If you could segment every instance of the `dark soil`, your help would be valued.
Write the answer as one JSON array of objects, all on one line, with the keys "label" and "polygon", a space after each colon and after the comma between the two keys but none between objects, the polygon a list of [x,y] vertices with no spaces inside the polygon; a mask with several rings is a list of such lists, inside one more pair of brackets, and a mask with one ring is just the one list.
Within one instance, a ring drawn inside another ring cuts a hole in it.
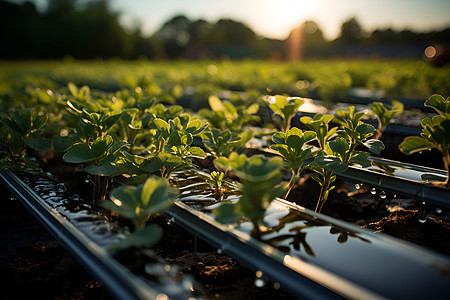
[{"label": "dark soil", "polygon": [[[279,284],[266,281],[264,277],[257,274],[233,259],[225,255],[219,253],[213,248],[201,240],[195,237],[172,222],[167,222],[166,218],[160,218],[155,222],[164,229],[164,234],[162,240],[153,248],[156,253],[166,259],[169,263],[173,263],[180,266],[182,272],[193,276],[195,280],[201,284],[207,296],[214,299],[295,299],[279,290]],[[259,278],[264,282],[263,286],[255,287],[255,282]]]},{"label": "dark soil", "polygon": [[0,250],[0,259],[1,291],[2,299],[108,299],[112,299],[107,293],[100,282],[92,278],[64,248],[60,245],[25,207],[17,200],[12,201],[8,191],[0,184],[2,207],[0,211]]}]

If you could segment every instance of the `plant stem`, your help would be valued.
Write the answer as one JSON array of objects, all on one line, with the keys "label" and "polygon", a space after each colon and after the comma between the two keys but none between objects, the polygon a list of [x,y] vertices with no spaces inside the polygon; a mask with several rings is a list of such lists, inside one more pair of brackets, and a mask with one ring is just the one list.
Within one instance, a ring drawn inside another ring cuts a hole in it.
[{"label": "plant stem", "polygon": [[296,174],[293,169],[292,172],[292,173],[288,186],[288,188],[285,193],[283,197],[283,199],[286,199],[288,196],[291,190],[295,184],[294,180],[296,176]]},{"label": "plant stem", "polygon": [[327,197],[325,197],[330,185],[331,181],[331,179],[332,171],[326,170],[325,170],[323,178],[324,178],[320,193],[315,210],[315,212],[320,212],[323,206],[323,205],[327,199]]}]

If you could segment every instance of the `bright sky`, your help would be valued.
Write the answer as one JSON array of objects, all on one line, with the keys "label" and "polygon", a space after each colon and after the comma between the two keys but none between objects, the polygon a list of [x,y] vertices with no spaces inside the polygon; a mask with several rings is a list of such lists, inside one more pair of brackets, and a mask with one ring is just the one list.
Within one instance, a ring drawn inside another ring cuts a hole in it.
[{"label": "bright sky", "polygon": [[145,33],[151,34],[161,26],[167,20],[178,14],[182,14],[193,20],[202,18],[213,23],[222,18],[229,18],[244,22],[260,35],[275,38],[285,38],[294,27],[309,19],[317,22],[327,38],[335,38],[339,32],[341,26],[344,21],[355,16],[365,30],[370,31],[377,28],[412,29],[419,31],[425,31],[450,27],[450,0],[165,0],[161,1],[151,0],[110,0],[112,8],[123,16],[123,21],[131,25],[138,20],[143,26]]},{"label": "bright sky", "polygon": [[[142,24],[145,33],[150,35],[155,31],[166,21],[176,15],[182,14],[193,20],[201,18],[211,22],[214,22],[222,18],[229,18],[246,23],[250,27],[259,35],[275,38],[284,39],[288,35],[292,28],[308,20],[316,21],[327,38],[335,38],[338,34],[343,21],[355,16],[363,28],[369,32],[377,28],[385,28],[402,29],[407,28],[419,31],[426,31],[450,27],[450,0],[161,0],[109,0],[113,10],[121,14],[124,24],[131,25],[138,23]],[[40,9],[45,9],[46,0],[34,0]],[[11,0],[15,2],[22,2],[26,0]],[[82,3],[88,0],[77,0]]]}]

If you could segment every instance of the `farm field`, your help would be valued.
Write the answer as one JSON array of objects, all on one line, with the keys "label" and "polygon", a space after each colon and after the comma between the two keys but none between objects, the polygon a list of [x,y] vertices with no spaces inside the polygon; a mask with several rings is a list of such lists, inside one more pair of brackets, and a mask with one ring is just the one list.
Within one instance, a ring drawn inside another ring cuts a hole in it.
[{"label": "farm field", "polygon": [[[190,291],[213,298],[227,299],[226,288],[212,282],[210,274],[228,279],[239,273],[256,291],[252,295],[275,295],[288,299],[294,294],[293,284],[273,279],[269,273],[282,267],[292,271],[286,257],[326,269],[351,282],[365,295],[392,296],[403,291],[375,288],[389,284],[388,278],[359,282],[357,271],[348,273],[321,250],[323,245],[336,250],[342,245],[361,260],[361,271],[367,260],[358,249],[366,249],[381,256],[406,254],[412,265],[420,270],[422,262],[410,253],[417,251],[440,262],[446,269],[450,254],[450,204],[448,200],[450,161],[449,124],[450,67],[436,68],[420,60],[324,60],[297,62],[206,60],[194,61],[76,61],[69,58],[63,61],[34,61],[0,62],[0,177],[9,188],[8,178],[20,177],[56,211],[75,225],[92,218],[101,223],[100,234],[119,236],[99,241],[112,258],[150,280],[171,273],[147,266],[156,254],[181,268],[180,290],[171,290],[174,296]],[[233,239],[252,245],[253,251],[265,253],[279,264],[264,277],[228,245],[215,245],[213,230],[225,235],[232,231]],[[354,295],[335,285],[319,281],[325,294],[336,292],[350,298]],[[438,280],[426,282],[444,291],[447,278],[427,269]],[[382,236],[378,243],[378,231],[407,241],[405,246]],[[204,287],[197,289],[184,278],[185,274]],[[181,210],[195,221],[178,220]],[[203,220],[202,226],[212,231],[207,234],[196,227]],[[319,244],[318,232],[326,228]],[[394,271],[379,263],[384,272]],[[339,259],[349,259],[348,254],[342,253]],[[210,253],[201,256],[197,249]],[[222,256],[228,251],[233,259]],[[246,285],[237,294],[244,295]],[[61,198],[70,193],[69,201]],[[220,265],[209,266],[211,260]],[[410,276],[404,269],[401,276]],[[130,259],[137,254],[137,262]]]}]

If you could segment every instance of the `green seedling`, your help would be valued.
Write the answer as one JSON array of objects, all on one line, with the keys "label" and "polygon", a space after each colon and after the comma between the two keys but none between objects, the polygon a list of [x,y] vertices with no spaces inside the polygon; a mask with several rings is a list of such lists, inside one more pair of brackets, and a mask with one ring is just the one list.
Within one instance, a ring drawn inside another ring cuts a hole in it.
[{"label": "green seedling", "polygon": [[97,200],[104,200],[105,198],[110,177],[116,174],[119,150],[128,144],[124,141],[114,142],[112,137],[109,134],[103,137],[99,137],[91,143],[78,142],[69,147],[63,157],[66,162],[73,163],[83,163],[87,164],[84,170],[88,173],[94,176],[94,190],[92,204],[94,205]]},{"label": "green seedling", "polygon": [[3,126],[0,130],[0,147],[5,154],[13,163],[21,161],[24,161],[27,147],[40,151],[44,151],[51,147],[51,141],[48,139],[41,138],[42,133],[47,121],[47,115],[33,114],[28,110],[17,110],[10,115],[2,114],[0,122]]},{"label": "green seedling", "polygon": [[269,106],[275,114],[282,118],[281,125],[282,131],[285,132],[290,128],[292,119],[296,114],[298,110],[305,102],[302,98],[296,97],[288,97],[280,95],[270,96],[268,98]]},{"label": "green seedling", "polygon": [[225,173],[221,172],[213,171],[212,173],[211,171],[210,177],[206,179],[206,182],[211,186],[214,191],[215,194],[219,195],[222,193],[223,189],[223,181]]},{"label": "green seedling", "polygon": [[143,157],[138,155],[134,155],[124,151],[123,156],[118,163],[123,171],[131,176],[134,182],[141,182],[151,175],[156,175],[164,177],[168,179],[174,171],[195,167],[189,158],[184,159],[173,154],[161,152],[149,157]]},{"label": "green seedling", "polygon": [[262,223],[265,212],[272,200],[282,195],[286,189],[286,183],[279,184],[282,177],[281,170],[283,166],[283,160],[279,157],[268,158],[261,155],[257,155],[249,157],[243,154],[240,155],[233,151],[228,158],[222,157],[215,160],[216,167],[225,171],[230,171],[237,175],[240,180],[239,189],[242,194],[241,198],[237,204],[224,204],[219,207],[217,213],[217,217],[219,221],[227,223],[235,222],[239,217],[243,216],[250,220],[254,226],[253,232],[258,238],[265,227]]},{"label": "green seedling", "polygon": [[171,174],[175,171],[195,167],[192,161],[193,158],[205,158],[206,154],[200,147],[192,146],[194,140],[194,136],[200,135],[205,130],[207,126],[197,119],[192,119],[188,114],[182,114],[167,122],[158,118],[153,121],[156,128],[154,131],[154,139],[155,145],[151,146],[154,151],[146,157],[135,155],[125,152],[123,157],[120,162],[122,169],[131,175],[141,176],[141,179],[151,174],[157,174],[166,178],[170,178]]},{"label": "green seedling", "polygon": [[378,127],[375,132],[374,139],[380,139],[382,135],[393,118],[402,114],[404,109],[403,103],[399,101],[393,100],[391,105],[385,104],[381,102],[374,102],[369,105],[370,108],[377,118],[378,122]]},{"label": "green seedling", "polygon": [[215,128],[211,128],[210,130],[202,133],[202,138],[204,146],[207,148],[214,157],[228,156],[239,144],[241,137],[240,137],[233,133],[228,130],[222,131]]},{"label": "green seedling", "polygon": [[306,116],[300,118],[300,121],[304,124],[310,129],[316,133],[316,138],[318,142],[320,149],[324,151],[326,145],[329,140],[335,136],[338,127],[329,128],[329,124],[333,119],[334,117],[330,115],[316,114],[313,118]]},{"label": "green seedling", "polygon": [[123,113],[119,111],[110,111],[104,110],[96,112],[91,112],[70,101],[67,101],[67,105],[70,111],[74,113],[78,117],[78,121],[76,129],[77,133],[80,138],[88,143],[92,139],[105,136],[108,132],[120,119]]},{"label": "green seedling", "polygon": [[317,138],[316,132],[310,131],[302,132],[299,128],[294,127],[284,132],[275,133],[272,137],[272,141],[276,144],[270,146],[270,148],[280,153],[288,163],[287,168],[291,173],[291,177],[288,188],[283,198],[286,199],[290,191],[300,178],[300,174],[304,168],[304,161],[307,159],[312,157],[312,153],[311,146],[307,146],[307,143]]},{"label": "green seedling", "polygon": [[433,108],[439,115],[435,116],[432,118],[427,117],[423,119],[421,123],[422,129],[421,137],[406,137],[403,142],[399,146],[400,151],[407,155],[426,150],[436,149],[441,153],[445,168],[447,171],[447,178],[444,183],[436,184],[447,188],[445,189],[450,189],[450,97],[445,99],[440,95],[433,95],[425,102],[425,106]]},{"label": "green seedling", "polygon": [[259,109],[259,105],[256,103],[251,104],[248,106],[244,105],[234,106],[231,102],[226,100],[222,101],[216,96],[210,96],[208,100],[211,109],[201,109],[198,115],[207,120],[210,124],[212,128],[216,128],[222,131],[229,130],[235,133],[240,133],[244,131],[244,126],[256,122],[260,120],[259,116],[255,116]]},{"label": "green seedling", "polygon": [[163,212],[171,206],[178,195],[178,191],[174,188],[170,187],[167,181],[162,178],[152,177],[147,179],[144,183],[137,186],[122,186],[112,190],[110,196],[110,200],[105,200],[98,203],[98,205],[115,213],[124,218],[131,220],[134,226],[134,232],[124,240],[113,246],[115,250],[122,250],[131,247],[137,247],[150,246],[156,243],[162,235],[162,231],[160,227],[153,225],[146,226],[147,221],[152,217]]},{"label": "green seedling", "polygon": [[320,175],[311,177],[320,184],[321,190],[315,211],[320,212],[328,197],[330,191],[335,187],[331,185],[337,177],[333,174],[345,172],[350,164],[358,164],[365,168],[372,164],[368,159],[369,153],[364,151],[356,150],[359,146],[367,149],[373,153],[378,154],[384,149],[384,145],[381,141],[373,139],[368,139],[375,133],[375,128],[371,125],[363,123],[361,120],[365,113],[361,112],[355,113],[354,106],[350,106],[345,110],[341,110],[337,112],[338,117],[342,126],[341,130],[336,131],[337,136],[334,140],[329,140],[322,151],[318,152],[318,156],[315,157],[314,162],[308,167]]},{"label": "green seedling", "polygon": [[188,156],[191,152],[195,155],[199,154],[203,157],[205,156],[203,151],[198,147],[190,147],[193,141],[193,137],[202,133],[208,126],[204,125],[201,120],[192,118],[187,114],[183,114],[167,121],[158,118],[153,121],[157,129],[155,136],[158,143],[157,152],[164,152],[178,154]]}]

